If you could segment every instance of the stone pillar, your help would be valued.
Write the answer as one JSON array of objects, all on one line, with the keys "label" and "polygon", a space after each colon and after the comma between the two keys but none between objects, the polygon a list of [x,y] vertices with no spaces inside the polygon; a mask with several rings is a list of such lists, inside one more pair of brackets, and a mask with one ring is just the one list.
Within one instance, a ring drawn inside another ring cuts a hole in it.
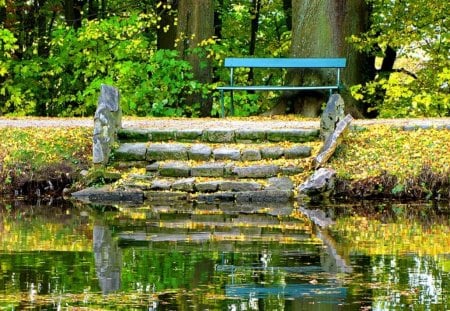
[{"label": "stone pillar", "polygon": [[322,114],[320,122],[320,136],[324,143],[327,139],[334,131],[338,122],[344,119],[344,101],[342,97],[338,94],[334,94],[330,96],[325,109]]},{"label": "stone pillar", "polygon": [[111,148],[116,139],[118,129],[121,127],[121,112],[119,90],[114,87],[106,85],[102,85],[97,108],[94,118],[93,149],[93,160],[94,164],[107,164],[111,150]]}]

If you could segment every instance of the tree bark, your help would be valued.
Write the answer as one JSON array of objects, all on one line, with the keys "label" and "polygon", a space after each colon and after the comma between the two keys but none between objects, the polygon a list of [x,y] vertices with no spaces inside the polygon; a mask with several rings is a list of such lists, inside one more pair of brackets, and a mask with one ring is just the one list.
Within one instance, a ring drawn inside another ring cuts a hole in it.
[{"label": "tree bark", "polygon": [[[178,6],[178,21],[177,36],[180,40],[178,44],[177,48],[183,58],[189,61],[193,68],[195,78],[202,83],[211,83],[212,79],[212,70],[211,65],[204,60],[201,61],[197,55],[189,53],[189,49],[197,47],[200,42],[206,39],[211,38],[214,34],[214,0],[180,0]],[[201,116],[210,116],[212,105],[211,99],[202,98],[201,94],[197,94],[187,99],[191,104],[200,103],[201,107]]]},{"label": "tree bark", "polygon": [[[346,38],[354,34],[358,34],[366,30],[368,26],[368,9],[364,0],[292,0],[292,37],[291,56],[311,58],[316,57],[346,57],[347,65],[342,74],[342,80],[345,87],[364,82],[365,78],[363,68],[368,68],[367,63],[371,61],[353,48],[350,43],[346,42]],[[318,115],[320,108],[328,97],[327,92],[297,93],[295,97],[289,96],[289,100],[296,104],[294,110],[312,116]],[[291,83],[326,84],[330,81],[336,81],[330,70],[303,70],[301,71],[291,71],[289,79]],[[344,89],[342,94],[346,103],[347,110],[357,116],[361,116],[355,108],[356,104],[349,94],[348,90]]]}]

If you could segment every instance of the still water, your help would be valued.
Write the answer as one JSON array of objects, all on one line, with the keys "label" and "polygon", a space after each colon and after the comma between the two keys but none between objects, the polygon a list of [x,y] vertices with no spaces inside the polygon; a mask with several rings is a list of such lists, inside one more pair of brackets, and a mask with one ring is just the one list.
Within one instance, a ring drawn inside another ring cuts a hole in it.
[{"label": "still water", "polygon": [[20,202],[1,202],[0,207],[0,310],[299,310],[450,310],[450,216],[448,203],[443,205],[413,204],[406,205],[379,203],[314,207],[284,206],[261,206],[157,204],[137,207],[58,204],[50,206],[24,204]]}]

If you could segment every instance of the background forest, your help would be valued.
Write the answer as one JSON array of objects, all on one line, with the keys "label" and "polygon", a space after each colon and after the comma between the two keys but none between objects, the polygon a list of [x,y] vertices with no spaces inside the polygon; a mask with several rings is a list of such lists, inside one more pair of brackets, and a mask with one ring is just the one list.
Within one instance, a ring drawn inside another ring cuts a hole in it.
[{"label": "background forest", "polygon": [[[88,116],[94,113],[101,83],[117,86],[121,92],[122,109],[126,115],[151,116],[218,116],[218,94],[215,87],[228,81],[228,71],[222,68],[222,60],[228,56],[293,57],[347,57],[348,65],[343,78],[344,84],[343,95],[353,114],[370,117],[450,116],[450,57],[449,6],[446,0],[365,0],[332,0],[316,1],[294,0],[150,0],[139,1],[113,0],[0,0],[0,115],[73,116]],[[235,93],[236,114],[243,116],[262,113],[283,102],[285,111],[297,111],[291,107],[297,100],[271,92],[265,93]],[[304,78],[305,73],[238,70],[236,79],[249,83],[258,80],[274,83],[293,83]],[[296,98],[304,95],[295,93]]]}]

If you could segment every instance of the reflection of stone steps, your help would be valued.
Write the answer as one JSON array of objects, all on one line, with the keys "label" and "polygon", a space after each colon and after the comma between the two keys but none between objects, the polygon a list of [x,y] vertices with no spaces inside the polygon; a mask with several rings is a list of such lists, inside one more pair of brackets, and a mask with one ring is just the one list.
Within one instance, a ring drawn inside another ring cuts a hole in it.
[{"label": "reflection of stone steps", "polygon": [[[222,202],[242,203],[288,202],[294,198],[294,189],[308,174],[312,161],[311,156],[317,152],[320,146],[318,129],[201,129],[160,130],[156,129],[128,128],[118,130],[119,143],[113,151],[110,165],[124,172],[125,177],[114,186],[105,190],[105,192],[116,192],[116,197],[132,198],[123,201],[144,200],[154,201],[175,200],[184,200],[209,203]],[[105,196],[99,195],[96,188],[98,198],[105,200]],[[129,168],[133,170],[129,173],[125,173]]]},{"label": "reflection of stone steps", "polygon": [[291,217],[292,207],[283,215],[271,215],[260,213],[244,214],[238,213],[228,214],[218,210],[214,212],[209,209],[192,209],[188,211],[180,212],[165,206],[152,206],[151,209],[138,209],[132,208],[122,209],[122,218],[119,224],[115,223],[114,230],[120,241],[137,243],[148,242],[174,242],[178,241],[193,242],[242,240],[249,241],[275,241],[288,243],[299,242],[313,243],[311,239],[312,228],[308,220]]}]

